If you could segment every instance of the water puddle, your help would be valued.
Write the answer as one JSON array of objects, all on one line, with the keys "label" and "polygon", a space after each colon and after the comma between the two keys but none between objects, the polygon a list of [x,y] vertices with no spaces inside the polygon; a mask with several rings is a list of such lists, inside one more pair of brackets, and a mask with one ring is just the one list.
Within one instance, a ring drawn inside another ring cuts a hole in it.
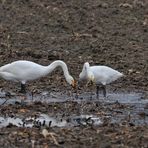
[{"label": "water puddle", "polygon": [[21,103],[23,101],[25,103],[31,103],[37,101],[38,103],[38,101],[46,103],[60,102],[64,102],[67,101],[68,97],[69,96],[62,94],[64,93],[59,92],[55,93],[49,93],[45,91],[46,92],[43,92],[39,94],[33,94],[33,95],[30,93],[28,93],[24,95],[23,94],[19,95],[16,94],[12,94],[9,96],[6,95],[5,92],[0,92],[0,104],[15,104],[17,102]]},{"label": "water puddle", "polygon": [[0,128],[5,127],[11,126],[24,127],[30,127],[28,128],[36,127],[40,127],[44,126],[49,127],[69,127],[83,125],[83,126],[88,125],[98,125],[102,124],[101,120],[99,118],[92,115],[86,115],[74,116],[63,119],[59,117],[49,117],[49,116],[45,114],[42,114],[38,117],[28,117],[24,119],[19,117],[11,118],[13,117],[9,117],[3,118],[5,117],[0,117]]},{"label": "water puddle", "polygon": [[79,116],[73,116],[70,118],[70,122],[74,125],[84,125],[82,126],[89,125],[101,125],[103,123],[100,119],[99,117],[91,115],[81,115]]},{"label": "water puddle", "polygon": [[[91,97],[90,93],[86,93],[88,92],[81,94],[80,94],[77,99],[76,101],[80,102],[78,103],[89,102],[96,102],[104,104],[104,105],[111,111],[107,112],[108,116],[104,116],[107,120],[107,118],[109,119],[111,123],[124,123],[122,122],[127,121],[132,125],[148,125],[148,98],[144,98],[142,93],[137,93],[133,92],[129,93],[108,93],[106,98],[105,98],[102,96],[99,97],[99,99],[97,99],[95,94],[94,93]],[[126,105],[126,108],[119,108],[121,109],[111,108],[113,107],[111,106],[116,104],[120,106],[121,105]]]},{"label": "water puddle", "polygon": [[141,99],[143,98],[143,94],[141,93],[133,93],[135,92],[127,93],[108,93],[106,98],[105,98],[102,96],[101,96],[97,99],[95,94],[91,95],[89,94],[91,93],[86,93],[88,92],[81,94],[77,97],[78,100],[85,101],[96,101],[112,103],[116,102],[123,103],[132,104],[139,103],[139,102],[143,104],[148,103],[148,99]]},{"label": "water puddle", "polygon": [[[36,94],[32,95],[28,93],[27,95],[22,95],[20,96],[15,94],[11,94],[11,96],[6,95],[4,92],[0,92],[0,104],[14,104],[17,102],[21,103],[22,100],[27,104],[33,103],[37,101],[44,103],[48,103],[65,102],[69,101],[76,102],[80,104],[94,103],[100,103],[107,108],[110,108],[110,111],[107,113],[110,114],[107,118],[110,118],[110,121],[114,123],[119,123],[125,120],[125,118],[129,118],[130,122],[135,124],[135,125],[139,124],[140,125],[148,124],[148,98],[143,99],[143,94],[141,93],[133,93],[135,92],[127,93],[108,93],[106,98],[102,97],[101,95],[99,99],[96,99],[95,93],[91,96],[89,92],[83,93],[76,96],[76,94],[73,94],[73,96],[68,95],[62,92],[49,93],[45,91],[39,94]],[[16,126],[21,126],[30,127],[43,125],[48,126],[56,126],[60,127],[67,126],[87,125],[88,124],[98,125],[102,123],[101,122],[99,118],[92,115],[85,115],[75,116],[71,115],[71,117],[65,118],[67,119],[50,117],[42,114],[37,118],[33,118],[29,117],[25,119],[19,117],[17,118],[12,118],[8,117],[6,118],[0,117],[0,127],[9,126],[7,125],[12,124]],[[122,109],[111,108],[111,106],[117,104],[127,105],[125,106],[127,107]],[[82,112],[79,114],[83,114]]]},{"label": "water puddle", "polygon": [[100,96],[99,99],[97,99],[95,94],[91,95],[88,92],[77,95],[73,93],[72,96],[66,94],[62,92],[49,93],[45,91],[46,92],[40,92],[42,93],[31,95],[33,94],[28,93],[25,95],[21,94],[23,95],[11,94],[8,98],[8,96],[5,92],[1,92],[0,90],[0,104],[2,104],[6,101],[5,105],[6,104],[15,104],[15,102],[21,102],[22,100],[27,103],[34,102],[34,101],[38,101],[47,103],[62,102],[68,101],[81,102],[85,101],[92,102],[99,102],[97,101],[108,103],[113,103],[118,101],[119,103],[134,104],[144,104],[148,103],[148,99],[142,99],[143,95],[142,93],[133,93],[135,92],[127,93],[108,93],[106,98],[103,98],[103,96]]}]

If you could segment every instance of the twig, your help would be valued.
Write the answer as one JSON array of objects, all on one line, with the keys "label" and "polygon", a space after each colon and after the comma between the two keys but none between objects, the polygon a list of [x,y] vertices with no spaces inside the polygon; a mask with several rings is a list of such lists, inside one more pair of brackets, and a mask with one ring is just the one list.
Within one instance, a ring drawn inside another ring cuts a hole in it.
[{"label": "twig", "polygon": [[4,105],[8,100],[7,98],[1,105]]},{"label": "twig", "polygon": [[49,133],[49,134],[53,140],[56,145],[59,145],[55,137],[57,135],[54,133]]}]

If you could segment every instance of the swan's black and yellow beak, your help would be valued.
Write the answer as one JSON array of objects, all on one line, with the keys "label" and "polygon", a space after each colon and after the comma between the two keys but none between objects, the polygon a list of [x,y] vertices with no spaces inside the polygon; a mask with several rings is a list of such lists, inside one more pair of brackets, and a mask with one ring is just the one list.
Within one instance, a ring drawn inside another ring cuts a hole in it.
[{"label": "swan's black and yellow beak", "polygon": [[76,89],[77,81],[75,80],[73,80],[72,84],[71,84],[74,89]]}]

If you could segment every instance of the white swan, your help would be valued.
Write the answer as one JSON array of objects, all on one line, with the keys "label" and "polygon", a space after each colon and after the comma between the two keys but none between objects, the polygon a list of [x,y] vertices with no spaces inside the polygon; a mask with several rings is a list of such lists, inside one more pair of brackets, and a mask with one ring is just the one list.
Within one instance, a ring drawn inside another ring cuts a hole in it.
[{"label": "white swan", "polygon": [[97,99],[99,96],[99,85],[101,84],[102,86],[104,97],[106,97],[106,84],[109,84],[114,81],[123,76],[123,74],[107,66],[90,66],[88,62],[85,62],[82,71],[79,76],[79,82],[81,81],[85,81],[85,80],[89,82],[91,81],[96,84],[96,89]]},{"label": "white swan", "polygon": [[52,72],[55,68],[60,66],[62,69],[64,73],[65,78],[68,83],[74,87],[76,86],[75,79],[74,81],[73,77],[69,74],[67,66],[63,61],[59,60],[53,62],[48,66],[43,66],[36,63],[30,61],[20,60],[18,61],[16,61],[9,64],[3,65],[5,66],[0,67],[0,77],[1,77],[7,80],[16,81],[21,82],[21,92],[25,93],[25,83],[28,81],[37,79],[41,77],[43,77]]}]

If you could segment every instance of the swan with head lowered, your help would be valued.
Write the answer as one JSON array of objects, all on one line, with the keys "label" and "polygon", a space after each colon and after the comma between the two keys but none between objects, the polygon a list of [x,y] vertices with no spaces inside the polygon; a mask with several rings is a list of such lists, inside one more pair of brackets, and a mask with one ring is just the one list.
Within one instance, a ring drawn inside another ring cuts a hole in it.
[{"label": "swan with head lowered", "polygon": [[69,73],[67,66],[64,61],[58,60],[53,62],[49,65],[47,66],[43,66],[33,62],[24,60],[18,60],[20,61],[16,61],[9,64],[3,65],[5,66],[0,67],[0,77],[1,77],[6,80],[14,81],[22,83],[21,84],[21,90],[20,92],[24,93],[26,92],[25,85],[27,81],[29,81],[37,79],[45,76],[52,72],[56,67],[61,67],[64,73],[65,78],[67,82],[68,83],[74,87],[76,86],[75,80],[73,78]]},{"label": "swan with head lowered", "polygon": [[107,66],[90,66],[88,62],[87,62],[85,63],[84,63],[82,71],[79,76],[79,82],[83,81],[92,82],[96,85],[96,89],[97,99],[99,96],[99,92],[100,84],[102,89],[103,89],[103,94],[105,98],[106,96],[106,85],[109,84],[114,81],[123,76],[123,74]]}]

